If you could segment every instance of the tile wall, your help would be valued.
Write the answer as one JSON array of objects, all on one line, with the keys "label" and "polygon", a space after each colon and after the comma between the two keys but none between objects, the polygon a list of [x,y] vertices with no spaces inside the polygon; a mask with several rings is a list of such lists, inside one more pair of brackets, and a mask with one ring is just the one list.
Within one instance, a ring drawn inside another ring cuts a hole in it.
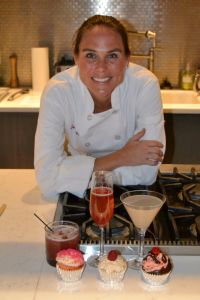
[{"label": "tile wall", "polygon": [[[155,54],[155,66],[154,71],[161,83],[166,76],[175,88],[179,83],[179,76],[180,70],[184,68],[187,62],[190,62],[192,68],[196,70],[200,65],[200,0],[92,0],[0,0],[0,75],[1,85],[9,85],[10,77],[9,55],[16,53],[18,58],[17,62],[19,82],[23,86],[31,86],[31,47],[45,46],[49,47],[50,53],[50,64],[51,76],[54,72],[54,64],[58,61],[65,55],[71,56],[71,44],[73,33],[85,19],[94,14],[105,14],[112,15],[120,19],[127,26],[137,31],[146,31],[148,30],[156,32],[156,44],[158,48]],[[131,42],[133,52],[142,53],[148,53],[151,42],[145,38],[134,37]],[[140,63],[146,66],[146,60],[134,61]]]}]

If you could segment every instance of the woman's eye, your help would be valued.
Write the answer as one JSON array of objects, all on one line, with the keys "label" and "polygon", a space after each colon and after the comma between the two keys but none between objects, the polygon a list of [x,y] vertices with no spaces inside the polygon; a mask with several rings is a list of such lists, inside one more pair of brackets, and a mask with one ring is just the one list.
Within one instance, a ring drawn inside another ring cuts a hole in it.
[{"label": "woman's eye", "polygon": [[110,53],[108,56],[109,59],[117,59],[118,58],[118,54],[116,53]]},{"label": "woman's eye", "polygon": [[87,53],[86,56],[86,58],[91,59],[96,59],[96,54],[94,53]]}]

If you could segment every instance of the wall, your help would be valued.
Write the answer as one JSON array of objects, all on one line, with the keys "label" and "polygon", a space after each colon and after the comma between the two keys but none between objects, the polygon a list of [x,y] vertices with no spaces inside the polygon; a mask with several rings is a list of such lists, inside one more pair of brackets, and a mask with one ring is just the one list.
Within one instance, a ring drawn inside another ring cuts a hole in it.
[{"label": "wall", "polygon": [[[194,69],[200,66],[200,40],[199,36],[200,24],[200,0],[88,0],[1,0],[0,3],[0,70],[1,84],[8,85],[10,77],[9,57],[12,53],[16,53],[18,57],[18,75],[21,86],[31,86],[31,47],[44,46],[48,46],[50,50],[50,58],[51,76],[54,71],[53,66],[64,54],[71,54],[71,44],[73,33],[86,18],[94,14],[107,14],[112,15],[122,20],[125,24],[129,23],[136,31],[144,31],[148,30],[155,31],[157,35],[157,46],[162,49],[156,51],[155,60],[155,73],[161,82],[166,75],[174,86],[178,86],[179,72],[185,65],[189,61]],[[144,39],[141,43],[144,51],[147,52],[149,46]],[[140,61],[140,63],[146,65],[146,61]]]}]

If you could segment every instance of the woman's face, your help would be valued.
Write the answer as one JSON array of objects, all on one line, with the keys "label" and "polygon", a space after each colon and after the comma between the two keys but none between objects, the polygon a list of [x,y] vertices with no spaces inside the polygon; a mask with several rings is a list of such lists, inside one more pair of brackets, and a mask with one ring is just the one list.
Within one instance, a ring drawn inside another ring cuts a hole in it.
[{"label": "woman's face", "polygon": [[115,87],[119,85],[123,80],[125,71],[128,65],[129,59],[125,54],[124,50],[124,46],[121,37],[119,33],[107,27],[103,26],[95,26],[95,27],[85,32],[82,38],[79,48],[79,54],[75,57],[75,61],[79,68],[80,72],[80,77],[89,90],[92,97],[96,106],[102,107],[104,109],[108,108],[111,104],[111,94]]}]

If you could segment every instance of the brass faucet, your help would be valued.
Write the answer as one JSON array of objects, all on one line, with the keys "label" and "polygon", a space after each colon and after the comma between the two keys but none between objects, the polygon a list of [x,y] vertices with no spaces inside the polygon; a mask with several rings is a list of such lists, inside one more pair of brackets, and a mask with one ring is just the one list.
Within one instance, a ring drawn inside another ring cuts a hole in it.
[{"label": "brass faucet", "polygon": [[148,61],[148,66],[149,70],[153,72],[154,70],[154,62],[155,50],[159,50],[160,49],[156,47],[156,33],[151,31],[142,32],[134,31],[127,31],[129,36],[130,35],[143,36],[147,38],[147,39],[152,41],[152,46],[149,50],[149,52],[146,56],[146,54],[131,54],[130,58],[138,58],[147,59]]}]

